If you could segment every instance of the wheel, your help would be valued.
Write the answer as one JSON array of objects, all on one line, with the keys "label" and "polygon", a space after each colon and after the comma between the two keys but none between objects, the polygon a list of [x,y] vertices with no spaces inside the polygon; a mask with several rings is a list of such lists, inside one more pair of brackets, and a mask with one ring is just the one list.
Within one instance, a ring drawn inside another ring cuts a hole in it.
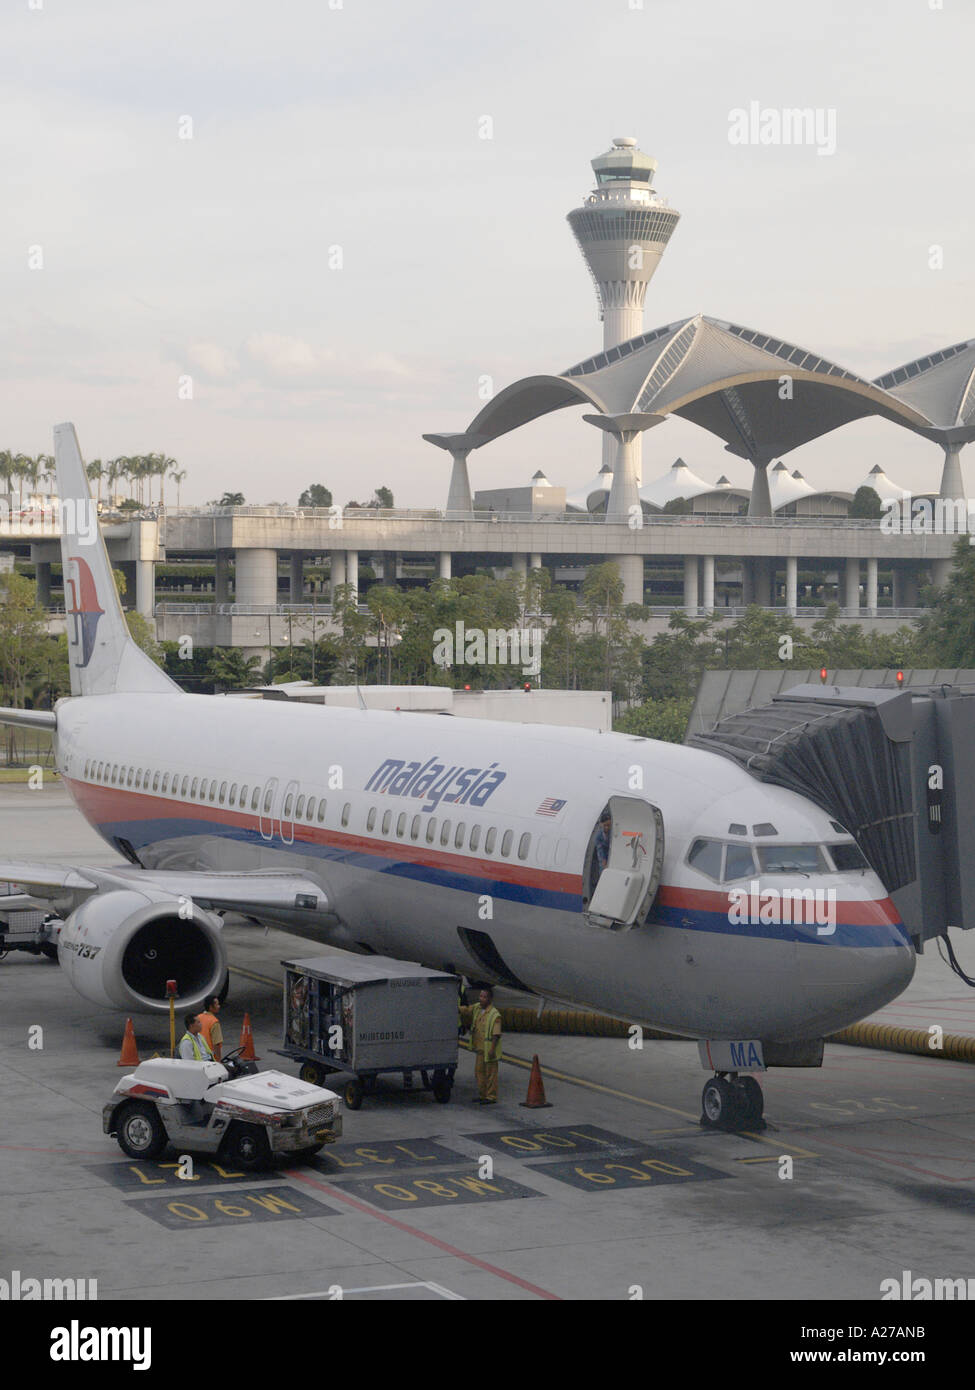
[{"label": "wheel", "polygon": [[446,1104],[450,1100],[452,1088],[452,1079],[444,1071],[438,1070],[434,1072],[431,1090],[437,1103]]},{"label": "wheel", "polygon": [[235,1122],[231,1127],[221,1146],[221,1153],[229,1161],[247,1170],[256,1170],[270,1168],[272,1163],[270,1146],[265,1132],[259,1126],[242,1122]]},{"label": "wheel", "polygon": [[744,1076],[739,1079],[739,1094],[742,1111],[741,1120],[743,1128],[765,1128],[763,1117],[764,1107],[764,1098],[762,1090],[757,1080],[751,1076]]},{"label": "wheel", "polygon": [[325,1074],[322,1068],[315,1063],[311,1062],[304,1062],[301,1067],[299,1073],[299,1079],[307,1083],[315,1085],[320,1085],[324,1079]]},{"label": "wheel", "polygon": [[344,1089],[343,1096],[346,1107],[351,1110],[357,1110],[361,1108],[363,1098],[364,1090],[362,1083],[358,1080],[352,1080],[347,1083]]},{"label": "wheel", "polygon": [[163,1152],[168,1142],[167,1133],[154,1106],[145,1102],[130,1102],[123,1105],[116,1114],[117,1140],[124,1153],[133,1159],[153,1159]]},{"label": "wheel", "polygon": [[58,949],[57,945],[49,943],[45,943],[40,948],[42,955],[48,959],[56,962],[58,959]]},{"label": "wheel", "polygon": [[739,1125],[742,1107],[739,1093],[733,1083],[724,1076],[715,1076],[705,1084],[702,1094],[702,1112],[701,1123],[703,1127],[727,1130],[733,1130]]}]

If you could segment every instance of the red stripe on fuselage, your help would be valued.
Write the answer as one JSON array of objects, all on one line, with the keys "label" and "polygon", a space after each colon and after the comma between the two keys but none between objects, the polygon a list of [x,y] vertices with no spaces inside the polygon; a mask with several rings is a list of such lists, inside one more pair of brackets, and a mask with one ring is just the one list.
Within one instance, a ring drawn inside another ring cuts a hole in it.
[{"label": "red stripe on fuselage", "polygon": [[[698,890],[661,885],[656,901],[659,905],[701,912],[727,914],[729,910],[729,895],[727,890]],[[837,919],[845,925],[875,925],[880,922],[898,925],[901,920],[890,898],[876,900],[847,900],[837,901],[834,906]],[[774,886],[766,882],[756,896],[760,903],[762,895],[770,891]],[[748,890],[741,884],[736,884],[736,890],[744,892]]]},{"label": "red stripe on fuselage", "polygon": [[[485,878],[555,892],[580,895],[582,891],[582,876],[441,851],[417,842],[385,839],[344,833],[313,824],[295,822],[294,841],[317,844],[419,864],[468,876]],[[189,819],[261,832],[258,813],[234,811],[218,804],[188,802],[155,796],[139,790],[86,783],[76,779],[64,778],[85,819],[96,826],[109,822],[163,819]],[[274,844],[285,850],[291,846],[279,836],[280,818],[274,817]]]}]

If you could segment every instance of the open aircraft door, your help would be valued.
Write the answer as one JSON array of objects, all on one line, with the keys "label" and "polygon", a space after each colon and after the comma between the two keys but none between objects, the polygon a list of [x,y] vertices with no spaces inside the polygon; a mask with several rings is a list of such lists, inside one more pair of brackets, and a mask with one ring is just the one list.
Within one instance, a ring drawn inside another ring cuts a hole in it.
[{"label": "open aircraft door", "polygon": [[[589,925],[612,930],[622,930],[643,924],[659,888],[664,852],[664,828],[662,814],[656,806],[642,799],[618,796],[609,798],[608,805],[612,821],[607,865],[596,881],[584,913]],[[591,839],[586,869],[592,883],[598,873],[595,843],[599,828],[598,824]]]}]

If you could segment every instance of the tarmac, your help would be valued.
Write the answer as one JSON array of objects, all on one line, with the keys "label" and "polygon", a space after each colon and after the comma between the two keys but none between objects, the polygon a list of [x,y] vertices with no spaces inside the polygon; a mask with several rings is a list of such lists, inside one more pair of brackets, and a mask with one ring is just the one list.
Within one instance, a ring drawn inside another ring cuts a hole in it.
[{"label": "tarmac", "polygon": [[[822,1070],[771,1070],[763,1077],[767,1130],[735,1136],[700,1128],[700,1090],[706,1078],[693,1042],[646,1042],[509,1034],[497,1107],[477,1106],[471,1054],[462,1050],[451,1103],[390,1081],[358,1111],[344,1111],[344,1137],[310,1162],[255,1175],[197,1158],[189,1176],[174,1152],[155,1163],[132,1163],[101,1130],[101,1110],[123,1072],[117,1064],[125,1018],[80,999],[53,962],[12,951],[0,964],[0,1277],[96,1280],[99,1300],[196,1298],[397,1300],[516,1299],[878,1300],[884,1279],[975,1278],[975,1067],[959,1062],[828,1044]],[[309,942],[227,917],[232,988],[221,1018],[231,1047],[248,1011],[262,1068],[295,1069],[271,1050],[281,1043],[280,961],[315,953]],[[115,863],[115,857],[82,820],[63,789],[4,786],[0,788],[0,856],[77,863]],[[928,947],[908,992],[874,1019],[949,1033],[975,1034],[975,996]],[[134,1019],[141,1058],[168,1048],[168,1021],[138,1014]],[[524,1109],[529,1062],[539,1053],[549,1109]],[[975,943],[952,933],[962,967],[975,974]]]}]

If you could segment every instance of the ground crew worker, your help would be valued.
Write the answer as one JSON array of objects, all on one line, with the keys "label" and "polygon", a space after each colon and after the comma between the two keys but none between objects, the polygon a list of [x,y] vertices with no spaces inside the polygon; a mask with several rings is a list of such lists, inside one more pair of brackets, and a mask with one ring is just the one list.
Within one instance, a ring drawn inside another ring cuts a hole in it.
[{"label": "ground crew worker", "polygon": [[206,1011],[199,1015],[202,1036],[206,1039],[214,1059],[219,1062],[222,1057],[222,1029],[218,1019],[221,1007],[219,996],[212,996],[206,1002]]},{"label": "ground crew worker", "polygon": [[190,1013],[186,1015],[184,1021],[186,1030],[178,1045],[178,1055],[181,1060],[202,1061],[213,1061],[213,1055],[205,1037],[201,1035],[200,1020],[197,1014]]},{"label": "ground crew worker", "polygon": [[478,1002],[472,1009],[471,1028],[472,1049],[475,1055],[475,1073],[479,1095],[478,1104],[493,1104],[497,1102],[498,1086],[498,1065],[501,1055],[501,1035],[502,1029],[500,1013],[493,1004],[493,991],[489,986],[480,990]]},{"label": "ground crew worker", "polygon": [[594,864],[595,872],[592,886],[594,890],[599,878],[607,867],[610,852],[611,830],[612,825],[610,812],[607,807],[601,815],[594,846]]}]

